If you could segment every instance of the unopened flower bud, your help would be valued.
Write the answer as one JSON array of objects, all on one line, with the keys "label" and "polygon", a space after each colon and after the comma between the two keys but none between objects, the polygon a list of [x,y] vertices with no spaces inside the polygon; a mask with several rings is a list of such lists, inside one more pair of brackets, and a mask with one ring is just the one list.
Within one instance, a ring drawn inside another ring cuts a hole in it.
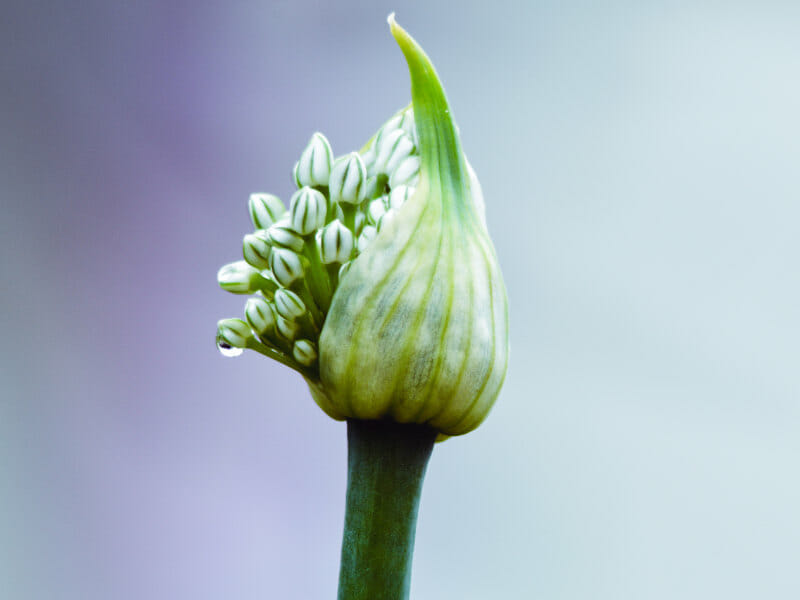
[{"label": "unopened flower bud", "polygon": [[269,238],[264,230],[260,230],[255,233],[245,235],[243,241],[243,254],[245,261],[256,269],[263,270],[269,268],[269,257],[271,249]]},{"label": "unopened flower bud", "polygon": [[367,248],[374,240],[377,234],[377,228],[372,225],[366,225],[363,229],[357,240],[357,247],[359,252],[363,253]]},{"label": "unopened flower bud", "polygon": [[353,233],[348,229],[338,220],[334,220],[322,230],[319,242],[320,252],[320,257],[323,264],[339,263],[343,263],[349,260],[352,254],[354,243]]},{"label": "unopened flower bud", "polygon": [[264,335],[274,330],[275,326],[275,316],[272,308],[269,303],[265,299],[258,297],[248,298],[245,307],[245,317],[247,322],[255,333],[259,335]]},{"label": "unopened flower bud", "polygon": [[222,289],[231,293],[240,294],[249,294],[254,292],[257,288],[257,281],[261,279],[259,271],[243,260],[227,264],[220,268],[217,275],[218,283]]},{"label": "unopened flower bud", "polygon": [[404,158],[391,173],[389,180],[389,186],[393,189],[405,184],[411,185],[415,185],[418,180],[420,165],[420,156],[412,155]]},{"label": "unopened flower bud", "polygon": [[295,341],[293,349],[293,356],[297,362],[305,366],[311,366],[317,358],[317,351],[314,343],[308,340],[302,339]]},{"label": "unopened flower bud", "polygon": [[388,196],[388,208],[393,209],[397,209],[401,207],[415,191],[415,188],[405,185],[399,185],[392,188],[392,189]]},{"label": "unopened flower bud", "polygon": [[276,317],[276,330],[281,337],[290,342],[294,339],[299,329],[299,324],[295,321],[287,319],[278,314]]},{"label": "unopened flower bud", "polygon": [[387,196],[382,196],[374,200],[370,201],[367,211],[368,220],[373,224],[377,224],[378,221],[385,213],[387,209]]},{"label": "unopened flower bud", "polygon": [[365,186],[365,199],[372,199],[377,197],[383,195],[388,181],[385,174],[379,174],[368,177]]},{"label": "unopened flower bud", "polygon": [[232,357],[240,355],[247,346],[253,335],[248,324],[240,319],[223,319],[218,322],[217,326],[216,343],[218,348],[223,355]]},{"label": "unopened flower bud", "polygon": [[301,155],[300,159],[295,167],[294,178],[298,187],[309,186],[323,186],[328,184],[333,159],[333,155],[330,144],[323,134],[317,132],[312,135],[311,139]]},{"label": "unopened flower bud", "polygon": [[277,313],[285,319],[292,321],[296,321],[306,313],[306,306],[297,294],[284,288],[279,288],[275,293],[274,301]]},{"label": "unopened flower bud", "polygon": [[291,250],[284,248],[276,247],[272,249],[270,257],[270,267],[274,277],[278,284],[285,287],[290,287],[294,282],[303,277],[304,270],[300,256]]},{"label": "unopened flower bud", "polygon": [[381,139],[377,151],[377,156],[375,160],[374,167],[376,171],[388,174],[392,172],[401,161],[407,157],[416,149],[413,141],[402,129],[397,129],[388,134],[385,138]]},{"label": "unopened flower bud", "polygon": [[337,160],[333,166],[329,182],[329,191],[331,201],[336,203],[359,204],[364,200],[367,176],[366,167],[361,157],[356,151]]},{"label": "unopened flower bud", "polygon": [[393,209],[388,209],[379,219],[376,225],[377,232],[382,232],[383,228],[388,227],[391,222],[395,219],[397,214],[397,210]]},{"label": "unopened flower bud", "polygon": [[250,195],[248,205],[251,220],[256,229],[266,229],[285,215],[286,209],[281,201],[278,197],[271,194],[257,193]]},{"label": "unopened flower bud", "polygon": [[267,229],[267,236],[272,245],[289,249],[297,253],[302,252],[304,244],[303,238],[289,225],[276,224]]},{"label": "unopened flower bud", "polygon": [[325,197],[321,192],[309,187],[303,187],[292,196],[290,209],[291,227],[298,233],[302,235],[307,235],[312,233],[324,225],[327,213],[327,201]]}]

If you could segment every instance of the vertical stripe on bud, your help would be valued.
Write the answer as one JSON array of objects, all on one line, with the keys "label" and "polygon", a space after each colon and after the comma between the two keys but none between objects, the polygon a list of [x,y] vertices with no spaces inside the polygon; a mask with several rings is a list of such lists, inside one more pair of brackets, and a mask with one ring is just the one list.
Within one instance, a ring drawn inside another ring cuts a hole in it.
[{"label": "vertical stripe on bud", "polygon": [[279,247],[272,248],[270,259],[270,267],[276,281],[282,286],[289,287],[296,281],[303,277],[304,273],[304,269],[299,255],[291,250]]},{"label": "vertical stripe on bud", "polygon": [[333,155],[330,144],[323,134],[318,132],[313,134],[295,167],[294,178],[298,187],[309,186],[324,186],[328,184],[333,159]]},{"label": "vertical stripe on bud", "polygon": [[284,288],[281,288],[276,291],[274,300],[277,314],[285,319],[292,321],[296,321],[306,313],[306,306],[297,294]]},{"label": "vertical stripe on bud", "polygon": [[272,332],[275,327],[275,316],[269,302],[262,298],[258,297],[248,298],[245,307],[245,317],[247,322],[255,333],[261,336]]},{"label": "vertical stripe on bud", "polygon": [[257,193],[250,195],[248,205],[251,221],[256,229],[266,229],[285,215],[286,209],[281,201],[278,197],[271,194]]},{"label": "vertical stripe on bud", "polygon": [[296,341],[293,348],[293,356],[297,362],[304,366],[311,366],[317,358],[317,352],[315,344],[308,340],[302,339]]},{"label": "vertical stripe on bud", "polygon": [[273,245],[289,249],[297,253],[302,252],[304,244],[303,238],[292,228],[288,225],[275,224],[267,230],[267,237]]},{"label": "vertical stripe on bud", "polygon": [[399,186],[393,187],[388,197],[388,208],[393,209],[397,209],[401,207],[415,191],[415,188],[405,185],[397,185]]},{"label": "vertical stripe on bud", "polygon": [[367,211],[367,216],[369,220],[373,225],[377,223],[382,216],[386,213],[387,207],[387,196],[382,196],[374,200],[370,201]]},{"label": "vertical stripe on bud", "polygon": [[248,324],[240,319],[224,319],[217,322],[216,344],[219,350],[223,355],[232,357],[240,355],[244,349],[252,339],[253,335]]},{"label": "vertical stripe on bud", "polygon": [[243,254],[245,261],[256,269],[263,270],[269,268],[270,242],[267,234],[264,230],[260,230],[254,233],[245,235],[243,241]]},{"label": "vertical stripe on bud", "polygon": [[248,294],[253,292],[256,288],[256,281],[260,278],[259,271],[243,260],[227,264],[220,268],[217,275],[218,284],[222,289],[231,293],[240,294]]},{"label": "vertical stripe on bud", "polygon": [[402,112],[400,122],[398,123],[398,127],[406,132],[416,144],[416,128],[415,126],[413,108],[409,108]]},{"label": "vertical stripe on bud", "polygon": [[334,163],[331,173],[329,183],[330,198],[333,203],[360,204],[365,197],[367,174],[365,163],[356,151],[340,158]]},{"label": "vertical stripe on bud", "polygon": [[290,342],[294,339],[299,329],[299,325],[294,321],[288,320],[280,315],[276,315],[276,330],[281,337]]},{"label": "vertical stripe on bud", "polygon": [[420,167],[420,158],[416,155],[412,155],[406,157],[398,163],[396,167],[391,173],[389,180],[389,184],[392,189],[404,184],[415,185],[418,180]]},{"label": "vertical stripe on bud", "polygon": [[327,201],[325,197],[321,192],[309,187],[303,187],[294,194],[291,199],[290,211],[291,227],[298,233],[302,235],[307,235],[312,233],[324,225],[327,213]]},{"label": "vertical stripe on bud", "polygon": [[374,167],[376,172],[388,174],[392,172],[398,165],[403,160],[414,152],[415,148],[413,140],[402,130],[396,129],[381,139],[377,148],[377,156],[375,160]]},{"label": "vertical stripe on bud", "polygon": [[376,228],[379,233],[382,229],[386,227],[396,218],[397,212],[395,209],[388,209],[379,219],[376,225]]},{"label": "vertical stripe on bud", "polygon": [[357,240],[357,248],[360,253],[364,252],[366,249],[372,242],[375,238],[377,234],[377,227],[370,225],[366,225]]},{"label": "vertical stripe on bud", "polygon": [[353,233],[338,220],[334,220],[322,230],[319,242],[320,246],[320,257],[323,264],[339,263],[343,263],[349,260],[352,254],[354,243]]}]

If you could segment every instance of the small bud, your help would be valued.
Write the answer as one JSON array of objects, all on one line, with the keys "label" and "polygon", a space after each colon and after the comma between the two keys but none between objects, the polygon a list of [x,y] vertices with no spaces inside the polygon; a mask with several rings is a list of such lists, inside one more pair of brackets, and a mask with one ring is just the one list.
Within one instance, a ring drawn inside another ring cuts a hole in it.
[{"label": "small bud", "polygon": [[414,192],[416,188],[405,185],[397,185],[399,186],[393,187],[388,197],[388,208],[393,209],[397,209],[405,203]]},{"label": "small bud", "polygon": [[299,255],[291,250],[279,247],[272,248],[270,259],[270,267],[276,281],[282,286],[289,287],[304,275],[304,269]]},{"label": "small bud", "polygon": [[271,250],[269,238],[264,230],[260,230],[252,234],[245,234],[243,241],[243,254],[245,261],[257,269],[262,270],[269,268],[269,255]]},{"label": "small bud", "polygon": [[415,149],[413,141],[404,131],[398,129],[388,134],[385,138],[381,140],[377,148],[377,156],[374,165],[374,169],[379,172],[388,174],[392,172],[401,161],[410,155]]},{"label": "small bud", "polygon": [[338,273],[338,277],[340,281],[346,274],[350,269],[352,262],[353,261],[349,261],[347,262],[342,264],[340,268]]},{"label": "small bud", "polygon": [[317,358],[317,351],[315,345],[309,340],[302,339],[296,341],[293,348],[293,356],[297,362],[304,366],[311,366]]},{"label": "small bud", "polygon": [[412,139],[416,144],[416,129],[414,119],[413,108],[408,107],[402,114],[398,127],[406,132]]},{"label": "small bud", "polygon": [[377,234],[377,227],[370,225],[366,225],[357,240],[357,248],[360,253],[364,252],[371,243],[375,238]]},{"label": "small bud", "polygon": [[390,209],[381,216],[376,225],[376,228],[379,233],[382,229],[386,227],[396,218],[397,212],[395,209]]},{"label": "small bud", "polygon": [[306,306],[297,294],[289,290],[280,287],[275,294],[275,305],[277,314],[287,320],[292,321],[296,321],[306,313]]},{"label": "small bud", "polygon": [[304,244],[302,237],[288,225],[276,224],[267,229],[267,234],[268,238],[273,245],[289,249],[297,253],[302,252]]},{"label": "small bud", "polygon": [[286,340],[291,342],[293,340],[299,329],[298,323],[294,321],[286,319],[278,314],[276,317],[276,329],[279,335]]},{"label": "small bud", "polygon": [[376,224],[385,213],[387,209],[387,196],[382,196],[372,201],[371,200],[368,206],[367,215],[371,224]]},{"label": "small bud", "polygon": [[243,349],[247,347],[248,342],[252,339],[253,335],[247,323],[239,319],[223,319],[218,322],[217,326],[216,343],[218,348],[223,355],[232,357],[240,355]]},{"label": "small bud", "polygon": [[330,144],[323,134],[317,132],[312,135],[311,139],[301,155],[300,159],[295,167],[294,178],[298,187],[309,186],[323,186],[328,184],[333,159],[333,155]]},{"label": "small bud", "polygon": [[355,221],[354,234],[357,236],[361,234],[365,225],[367,224],[367,219],[365,214],[361,212],[356,213]]},{"label": "small bud", "polygon": [[256,229],[266,229],[285,215],[286,210],[283,204],[279,198],[271,194],[257,193],[249,195],[249,211],[252,222]]},{"label": "small bud", "polygon": [[389,186],[393,189],[404,184],[415,185],[418,180],[420,165],[420,156],[412,155],[404,158],[391,173],[389,180]]},{"label": "small bud", "polygon": [[248,298],[245,307],[245,317],[247,322],[255,333],[259,335],[263,335],[274,330],[275,326],[275,316],[269,302],[262,298],[258,297]]},{"label": "small bud", "polygon": [[388,180],[384,174],[379,174],[377,175],[373,175],[368,178],[365,185],[365,199],[372,199],[377,197],[383,195]]},{"label": "small bud", "polygon": [[351,153],[339,159],[334,163],[329,185],[331,202],[350,204],[361,204],[365,197],[367,174],[367,168],[357,151]]},{"label": "small bud", "polygon": [[256,282],[261,278],[258,270],[250,265],[246,261],[242,260],[227,264],[220,268],[217,275],[218,283],[222,289],[231,293],[240,294],[248,294],[254,292],[256,288]]},{"label": "small bud", "polygon": [[320,257],[323,264],[340,263],[344,263],[350,259],[354,245],[353,233],[348,229],[338,220],[334,220],[322,230],[319,242],[320,250]]},{"label": "small bud", "polygon": [[324,195],[315,189],[308,187],[303,187],[292,196],[290,209],[291,227],[298,233],[302,235],[308,235],[324,225],[327,213],[327,201]]}]

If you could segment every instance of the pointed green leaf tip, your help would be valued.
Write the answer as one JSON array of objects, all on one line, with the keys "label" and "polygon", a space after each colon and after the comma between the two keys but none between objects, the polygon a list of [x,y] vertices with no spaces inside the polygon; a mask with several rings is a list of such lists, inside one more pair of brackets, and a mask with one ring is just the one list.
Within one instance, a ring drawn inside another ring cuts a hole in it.
[{"label": "pointed green leaf tip", "polygon": [[459,216],[476,216],[471,199],[469,177],[457,128],[452,116],[444,89],[432,63],[422,48],[396,21],[393,12],[387,19],[393,36],[404,54],[410,74],[412,102],[418,138],[418,149],[421,161],[420,172],[421,178],[426,180],[432,190],[440,190],[445,209],[454,208]]}]

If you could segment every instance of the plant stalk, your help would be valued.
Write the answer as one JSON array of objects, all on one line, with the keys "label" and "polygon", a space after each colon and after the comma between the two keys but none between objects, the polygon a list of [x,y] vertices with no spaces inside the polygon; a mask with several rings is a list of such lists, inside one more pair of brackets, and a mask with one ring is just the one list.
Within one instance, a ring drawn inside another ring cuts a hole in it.
[{"label": "plant stalk", "polygon": [[382,421],[348,420],[348,475],[345,519],[338,596],[338,600],[408,600],[412,558],[419,501],[426,468],[437,434],[431,427]]}]

